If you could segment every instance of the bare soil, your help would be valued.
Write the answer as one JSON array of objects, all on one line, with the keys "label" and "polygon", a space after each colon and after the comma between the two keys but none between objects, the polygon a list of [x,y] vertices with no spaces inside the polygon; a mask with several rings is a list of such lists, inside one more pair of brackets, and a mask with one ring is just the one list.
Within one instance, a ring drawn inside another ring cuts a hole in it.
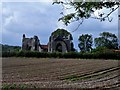
[{"label": "bare soil", "polygon": [[119,88],[120,82],[119,83],[120,73],[119,75],[120,67],[119,60],[96,60],[92,59],[88,60],[84,59],[61,59],[43,58],[15,58],[11,57],[13,58],[3,58],[2,61],[2,84],[14,84],[12,83],[19,84],[26,84],[37,87],[38,88],[110,88],[114,90],[113,88]]}]

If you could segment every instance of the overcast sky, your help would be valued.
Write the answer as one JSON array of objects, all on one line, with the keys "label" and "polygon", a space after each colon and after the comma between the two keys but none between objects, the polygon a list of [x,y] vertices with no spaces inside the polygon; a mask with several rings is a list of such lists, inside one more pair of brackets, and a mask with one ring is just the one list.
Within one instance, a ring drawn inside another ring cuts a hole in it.
[{"label": "overcast sky", "polygon": [[78,49],[78,37],[82,34],[86,34],[86,33],[94,35],[93,36],[93,38],[98,37],[100,33],[105,31],[113,33],[117,35],[118,35],[118,13],[117,11],[112,14],[111,17],[113,18],[112,22],[104,21],[106,22],[101,22],[98,20],[91,19],[85,20],[83,24],[81,25],[77,31],[73,32],[71,31],[75,30],[78,24],[79,23],[73,23],[66,27],[63,23],[57,21],[61,17],[60,13],[62,12],[62,7],[61,9],[60,5],[52,5],[52,2],[4,2],[0,5],[2,5],[2,10],[0,10],[0,13],[2,13],[2,27],[0,31],[1,34],[2,32],[2,42],[0,42],[0,43],[4,44],[13,45],[17,45],[21,46],[22,44],[22,35],[26,33],[26,37],[32,37],[35,35],[37,35],[39,37],[41,45],[42,44],[47,44],[48,42],[49,37],[53,31],[54,31],[58,28],[66,28],[73,36],[73,40],[75,48]]}]

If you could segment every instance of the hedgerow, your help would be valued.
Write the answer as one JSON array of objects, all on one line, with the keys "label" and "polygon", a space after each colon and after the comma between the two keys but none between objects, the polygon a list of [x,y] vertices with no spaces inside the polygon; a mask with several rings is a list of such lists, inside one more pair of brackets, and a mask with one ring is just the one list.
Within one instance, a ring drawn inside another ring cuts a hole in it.
[{"label": "hedgerow", "polygon": [[120,52],[116,52],[109,50],[111,51],[97,52],[85,52],[87,53],[83,52],[85,53],[79,52],[75,52],[61,53],[57,52],[55,53],[41,52],[35,52],[27,51],[13,52],[2,52],[2,57],[30,57],[45,58],[74,58],[89,59],[120,59]]}]

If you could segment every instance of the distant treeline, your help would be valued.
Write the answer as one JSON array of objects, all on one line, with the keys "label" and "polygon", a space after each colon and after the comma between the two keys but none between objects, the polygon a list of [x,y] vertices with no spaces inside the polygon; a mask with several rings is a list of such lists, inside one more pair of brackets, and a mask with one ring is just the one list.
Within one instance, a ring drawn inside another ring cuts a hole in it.
[{"label": "distant treeline", "polygon": [[0,44],[0,51],[5,52],[17,52],[21,50],[21,47],[19,46],[13,46]]}]

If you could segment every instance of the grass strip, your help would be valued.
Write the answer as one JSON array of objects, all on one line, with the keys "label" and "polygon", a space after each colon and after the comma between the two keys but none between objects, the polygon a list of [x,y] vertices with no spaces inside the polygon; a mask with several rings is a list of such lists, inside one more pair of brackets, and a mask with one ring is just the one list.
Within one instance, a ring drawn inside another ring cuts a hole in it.
[{"label": "grass strip", "polygon": [[95,77],[100,75],[105,74],[109,72],[116,71],[114,70],[119,70],[120,68],[120,67],[112,67],[114,68],[104,69],[106,70],[101,70],[88,74],[81,75],[79,76],[73,75],[65,77],[64,80],[68,80],[73,81],[86,79]]}]

